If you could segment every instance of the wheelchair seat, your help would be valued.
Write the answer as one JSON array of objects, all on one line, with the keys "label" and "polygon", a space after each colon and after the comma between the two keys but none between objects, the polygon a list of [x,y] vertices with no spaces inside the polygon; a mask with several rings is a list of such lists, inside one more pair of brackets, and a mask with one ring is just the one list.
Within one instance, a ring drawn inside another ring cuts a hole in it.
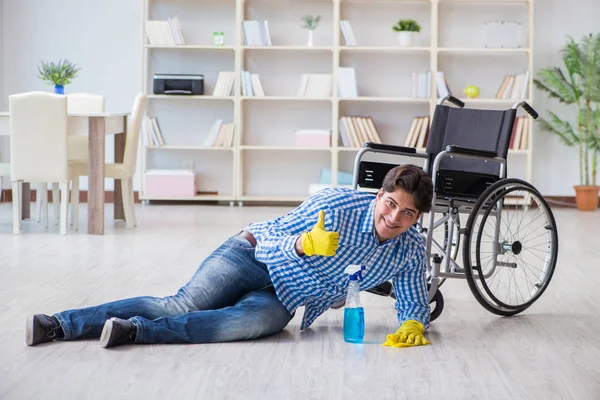
[{"label": "wheelchair seat", "polygon": [[[458,108],[438,104],[435,110],[426,147],[427,161],[425,169],[431,176],[434,162],[437,155],[450,146],[461,151],[494,158],[506,159],[508,153],[509,143],[516,116],[516,109],[502,110],[483,110]],[[458,158],[450,156],[441,160],[439,168],[431,178],[434,179],[436,196],[440,200],[454,200],[468,202],[474,202],[487,188],[500,179],[500,163],[487,159]],[[379,189],[386,174],[395,164],[360,161],[357,185],[362,188]],[[416,149],[394,146],[404,153],[415,154]],[[387,146],[366,143],[365,147],[381,149]]]}]

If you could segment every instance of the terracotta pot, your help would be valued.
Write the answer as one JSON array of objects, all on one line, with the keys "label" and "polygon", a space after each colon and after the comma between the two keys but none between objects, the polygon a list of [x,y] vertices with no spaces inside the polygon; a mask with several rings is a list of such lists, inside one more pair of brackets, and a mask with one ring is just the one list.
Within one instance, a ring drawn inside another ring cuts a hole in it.
[{"label": "terracotta pot", "polygon": [[574,186],[576,193],[576,200],[577,208],[581,211],[593,211],[598,208],[599,198],[599,194],[600,186]]}]

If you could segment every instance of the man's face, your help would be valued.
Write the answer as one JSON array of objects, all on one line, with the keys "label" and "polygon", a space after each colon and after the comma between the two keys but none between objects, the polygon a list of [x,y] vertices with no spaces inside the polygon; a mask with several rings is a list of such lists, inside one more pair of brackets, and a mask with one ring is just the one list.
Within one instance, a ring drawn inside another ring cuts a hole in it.
[{"label": "man's face", "polygon": [[380,189],[376,197],[376,202],[374,212],[374,226],[380,243],[398,236],[408,230],[412,225],[416,223],[420,216],[414,202],[413,196],[402,189],[397,188],[394,192],[390,193]]}]

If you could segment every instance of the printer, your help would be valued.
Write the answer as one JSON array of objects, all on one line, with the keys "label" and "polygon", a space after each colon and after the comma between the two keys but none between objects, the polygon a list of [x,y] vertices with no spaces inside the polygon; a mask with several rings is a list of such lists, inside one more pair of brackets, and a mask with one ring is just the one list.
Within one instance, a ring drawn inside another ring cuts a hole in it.
[{"label": "printer", "polygon": [[153,80],[153,93],[161,95],[204,95],[204,77],[200,74],[155,74]]}]

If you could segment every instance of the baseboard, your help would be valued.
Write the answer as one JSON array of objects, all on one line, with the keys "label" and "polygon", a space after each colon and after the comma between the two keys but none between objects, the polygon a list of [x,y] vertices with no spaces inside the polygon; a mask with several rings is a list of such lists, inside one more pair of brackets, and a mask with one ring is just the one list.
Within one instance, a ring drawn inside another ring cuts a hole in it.
[{"label": "baseboard", "polygon": [[[560,207],[571,208],[576,208],[576,203],[575,196],[544,196],[544,198],[548,203],[549,207],[562,208]],[[599,206],[600,209],[600,203]]]},{"label": "baseboard", "polygon": [[[0,195],[0,202],[12,202],[12,189],[3,189]],[[105,191],[105,203],[114,203],[114,191]],[[87,190],[79,192],[79,203],[87,203],[88,194]],[[30,200],[35,202],[36,198],[36,190],[30,190]],[[139,193],[136,191],[134,191],[134,200],[136,203],[140,203],[139,197]],[[48,192],[48,200],[52,202],[52,192],[50,189]]]}]

